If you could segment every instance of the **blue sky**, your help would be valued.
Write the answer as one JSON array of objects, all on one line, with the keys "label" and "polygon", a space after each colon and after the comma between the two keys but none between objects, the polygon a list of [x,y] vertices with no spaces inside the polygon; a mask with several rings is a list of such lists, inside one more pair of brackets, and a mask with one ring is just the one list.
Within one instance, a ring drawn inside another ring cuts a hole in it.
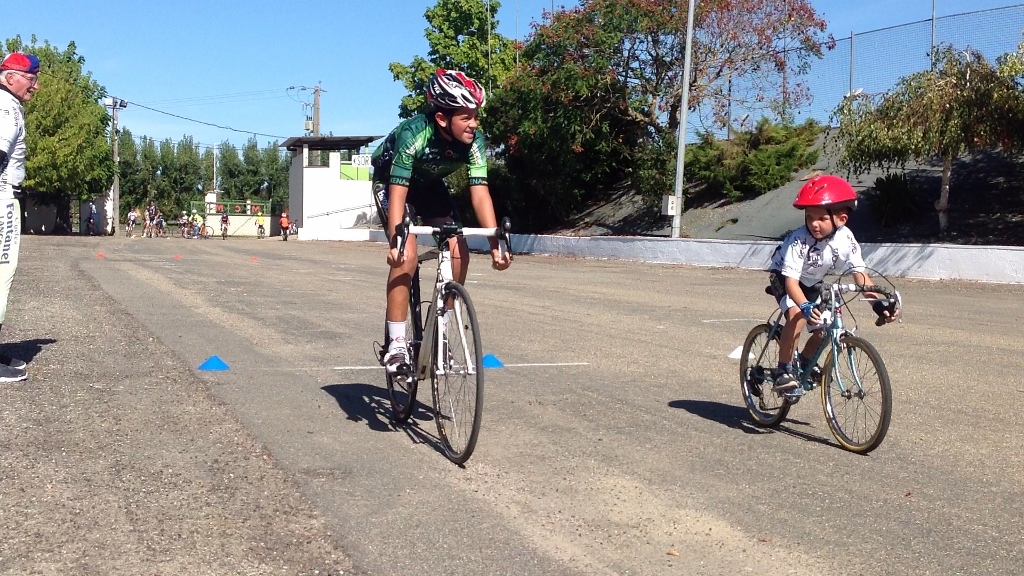
[{"label": "blue sky", "polygon": [[[31,18],[7,16],[0,21],[0,34],[5,38],[20,34],[26,40],[32,35],[61,47],[74,40],[87,68],[111,95],[172,113],[243,130],[281,136],[301,136],[304,117],[302,105],[293,96],[310,98],[311,92],[287,92],[289,86],[312,86],[322,82],[321,130],[339,135],[385,135],[397,122],[397,108],[404,88],[393,80],[386,67],[391,61],[408,62],[427,51],[423,13],[435,0],[389,0],[288,3],[259,0],[160,0],[105,2],[74,0],[32,0]],[[811,0],[837,37],[931,17],[932,0]],[[138,135],[177,139],[188,134],[204,145],[228,140],[239,146],[252,134],[222,130],[166,116],[131,105],[120,114],[121,123]],[[530,23],[541,19],[552,0],[503,0],[499,14],[499,32],[507,36],[524,38],[530,33]],[[938,16],[1015,4],[1006,0],[937,0]],[[555,6],[575,6],[575,1],[556,1]],[[261,145],[273,139],[258,135]]]}]

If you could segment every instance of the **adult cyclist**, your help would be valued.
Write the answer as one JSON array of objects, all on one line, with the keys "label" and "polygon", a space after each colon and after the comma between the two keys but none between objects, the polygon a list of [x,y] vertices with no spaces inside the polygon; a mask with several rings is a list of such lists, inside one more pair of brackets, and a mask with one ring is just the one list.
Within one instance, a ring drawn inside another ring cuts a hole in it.
[{"label": "adult cyclist", "polygon": [[[485,104],[486,96],[483,86],[460,72],[440,69],[428,81],[426,95],[429,110],[400,123],[375,151],[372,158],[375,201],[390,242],[387,262],[391,266],[387,284],[387,320],[388,348],[383,359],[386,369],[392,373],[408,362],[405,327],[409,306],[411,276],[417,264],[416,238],[409,234],[404,252],[400,258],[394,235],[395,224],[403,219],[406,203],[414,216],[433,226],[460,220],[444,177],[468,165],[471,204],[482,227],[496,227],[496,219],[487,181],[487,167],[483,134],[479,130],[478,111]],[[450,243],[454,281],[464,283],[469,265],[469,251],[464,237]],[[497,238],[490,238],[492,267],[503,271],[511,264],[508,255],[500,252]]]}]

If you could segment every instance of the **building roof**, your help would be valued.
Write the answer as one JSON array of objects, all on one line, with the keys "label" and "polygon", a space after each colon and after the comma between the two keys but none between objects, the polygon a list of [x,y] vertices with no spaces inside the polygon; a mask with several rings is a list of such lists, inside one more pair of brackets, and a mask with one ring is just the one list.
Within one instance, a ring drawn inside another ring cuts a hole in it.
[{"label": "building roof", "polygon": [[284,141],[280,146],[290,150],[299,150],[305,145],[311,150],[357,150],[374,141],[384,138],[384,136],[307,136],[303,137],[291,137]]}]

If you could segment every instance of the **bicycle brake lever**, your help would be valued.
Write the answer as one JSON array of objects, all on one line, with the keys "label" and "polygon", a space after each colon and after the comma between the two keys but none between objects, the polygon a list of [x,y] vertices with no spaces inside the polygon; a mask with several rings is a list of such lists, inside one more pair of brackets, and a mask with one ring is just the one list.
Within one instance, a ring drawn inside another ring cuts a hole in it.
[{"label": "bicycle brake lever", "polygon": [[505,243],[510,263],[513,259],[513,250],[511,244],[511,223],[510,218],[506,216],[502,220],[499,229],[500,239],[504,241]]}]

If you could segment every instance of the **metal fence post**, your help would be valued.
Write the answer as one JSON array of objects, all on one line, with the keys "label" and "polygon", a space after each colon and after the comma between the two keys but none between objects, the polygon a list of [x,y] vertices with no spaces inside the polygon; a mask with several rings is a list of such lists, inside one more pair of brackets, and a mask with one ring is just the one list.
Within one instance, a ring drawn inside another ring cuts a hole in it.
[{"label": "metal fence post", "polygon": [[855,62],[854,58],[855,48],[854,44],[855,40],[855,35],[853,31],[851,31],[850,38],[850,52],[849,75],[849,88],[848,95],[852,98],[854,90],[854,78]]}]

